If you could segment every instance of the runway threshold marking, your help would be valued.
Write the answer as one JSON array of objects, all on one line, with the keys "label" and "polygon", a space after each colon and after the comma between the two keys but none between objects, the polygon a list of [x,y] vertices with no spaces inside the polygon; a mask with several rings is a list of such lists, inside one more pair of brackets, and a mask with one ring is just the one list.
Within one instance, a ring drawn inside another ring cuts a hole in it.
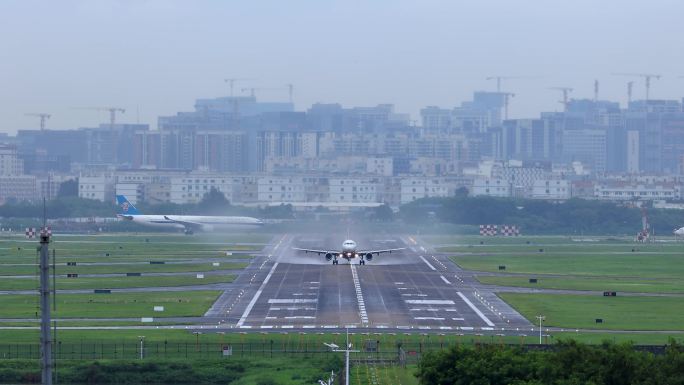
[{"label": "runway threshold marking", "polygon": [[353,282],[355,289],[359,311],[360,318],[363,324],[369,324],[368,316],[366,311],[365,304],[362,291],[360,286],[360,282],[358,278],[358,274],[356,270],[356,266],[354,264],[350,264],[351,269],[352,273]]},{"label": "runway threshold marking", "polygon": [[491,327],[496,325],[490,321],[477,307],[460,292],[456,292],[462,300],[490,327]]},{"label": "runway threshold marking", "polygon": [[235,326],[242,327],[253,307],[259,298],[279,263],[275,262],[273,266],[264,280],[262,284],[255,294],[254,296],[246,308],[240,319]]},{"label": "runway threshold marking", "polygon": [[422,261],[426,263],[431,270],[436,271],[436,268],[427,261],[423,256],[419,256],[419,257]]}]

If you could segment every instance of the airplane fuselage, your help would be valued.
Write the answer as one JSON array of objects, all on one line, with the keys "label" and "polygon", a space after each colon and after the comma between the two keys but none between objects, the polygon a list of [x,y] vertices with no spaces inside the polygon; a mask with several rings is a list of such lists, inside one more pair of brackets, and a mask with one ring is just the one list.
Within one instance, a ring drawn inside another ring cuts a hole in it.
[{"label": "airplane fuselage", "polygon": [[205,231],[209,231],[227,229],[243,229],[263,226],[263,222],[258,219],[250,217],[230,216],[199,216],[177,215],[141,215],[119,215],[120,218],[144,225],[159,228],[175,229],[182,230],[187,229],[184,225],[178,222],[189,222],[201,225],[201,230]]},{"label": "airplane fuselage", "polygon": [[342,245],[342,251],[340,254],[341,257],[350,260],[354,258],[362,256],[357,252],[357,243],[352,240],[345,240]]}]

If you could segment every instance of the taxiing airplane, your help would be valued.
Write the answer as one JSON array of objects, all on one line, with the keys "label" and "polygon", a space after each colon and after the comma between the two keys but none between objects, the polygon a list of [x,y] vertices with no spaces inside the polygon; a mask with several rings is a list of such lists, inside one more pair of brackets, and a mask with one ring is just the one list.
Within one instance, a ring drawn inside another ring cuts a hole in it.
[{"label": "taxiing airplane", "polygon": [[358,250],[356,242],[349,239],[343,242],[341,252],[333,251],[300,248],[294,248],[295,250],[302,251],[306,253],[315,253],[319,255],[325,255],[326,261],[332,261],[333,266],[334,265],[338,264],[338,257],[344,258],[351,263],[351,260],[358,257],[359,259],[359,265],[365,265],[365,262],[373,260],[373,255],[378,255],[382,253],[391,253],[395,251],[403,250],[405,248],[398,248],[378,250]]},{"label": "taxiing airplane", "polygon": [[234,216],[200,216],[178,215],[143,215],[122,195],[116,195],[117,203],[121,208],[121,213],[117,215],[118,218],[149,226],[163,228],[183,230],[188,235],[192,234],[196,231],[210,231],[226,229],[243,229],[263,226],[264,222],[254,217]]}]

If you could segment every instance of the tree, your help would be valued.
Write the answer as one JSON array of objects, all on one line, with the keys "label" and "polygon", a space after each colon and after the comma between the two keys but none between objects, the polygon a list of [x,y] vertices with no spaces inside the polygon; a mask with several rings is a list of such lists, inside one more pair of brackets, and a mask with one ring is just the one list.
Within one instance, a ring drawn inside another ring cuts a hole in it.
[{"label": "tree", "polygon": [[79,184],[77,179],[71,179],[61,183],[57,195],[58,198],[69,197],[74,197],[78,196],[78,190]]},{"label": "tree", "polygon": [[386,204],[382,204],[384,205],[378,206],[373,208],[372,215],[373,219],[379,221],[384,222],[388,222],[394,220],[394,213],[390,206]]},{"label": "tree", "polygon": [[224,212],[230,209],[231,205],[223,193],[216,188],[212,187],[209,192],[204,195],[203,198],[198,205],[198,210],[203,213],[208,214],[219,212]]}]

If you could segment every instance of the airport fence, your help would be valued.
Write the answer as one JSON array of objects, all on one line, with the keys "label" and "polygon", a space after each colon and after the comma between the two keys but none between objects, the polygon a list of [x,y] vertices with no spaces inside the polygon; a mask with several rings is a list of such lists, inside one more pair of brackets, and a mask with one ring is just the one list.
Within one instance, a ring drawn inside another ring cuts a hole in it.
[{"label": "airport fence", "polygon": [[[271,357],[293,357],[306,358],[324,354],[343,354],[331,352],[331,349],[320,343],[316,344],[304,342],[297,344],[269,340],[264,342],[224,343],[163,342],[137,343],[132,342],[118,343],[104,342],[58,343],[53,346],[53,357],[57,360],[105,360],[168,359],[217,359]],[[383,345],[373,341],[352,347],[360,351],[351,355],[352,360],[378,361],[390,364],[401,362],[416,362],[424,352],[449,348],[454,343],[390,343]],[[0,344],[0,359],[40,359],[40,344]]]},{"label": "airport fence", "polygon": [[[175,359],[190,360],[199,359],[262,358],[282,357],[307,358],[323,354],[338,354],[317,341],[284,342],[272,339],[259,342],[252,341],[248,342],[215,343],[201,342],[172,342],[168,341],[135,343],[130,341],[120,343],[102,342],[58,343],[53,346],[53,357],[57,360],[98,360]],[[513,344],[484,338],[479,339],[419,342],[382,342],[378,340],[370,340],[360,341],[352,347],[359,351],[351,354],[351,359],[358,362],[377,362],[387,364],[416,363],[425,352],[443,350],[459,344],[478,345],[518,346],[528,350],[552,350],[557,347],[553,344]],[[40,346],[36,344],[0,344],[0,359],[40,359]],[[665,353],[665,345],[634,345],[635,350],[646,351],[656,354]]]}]

